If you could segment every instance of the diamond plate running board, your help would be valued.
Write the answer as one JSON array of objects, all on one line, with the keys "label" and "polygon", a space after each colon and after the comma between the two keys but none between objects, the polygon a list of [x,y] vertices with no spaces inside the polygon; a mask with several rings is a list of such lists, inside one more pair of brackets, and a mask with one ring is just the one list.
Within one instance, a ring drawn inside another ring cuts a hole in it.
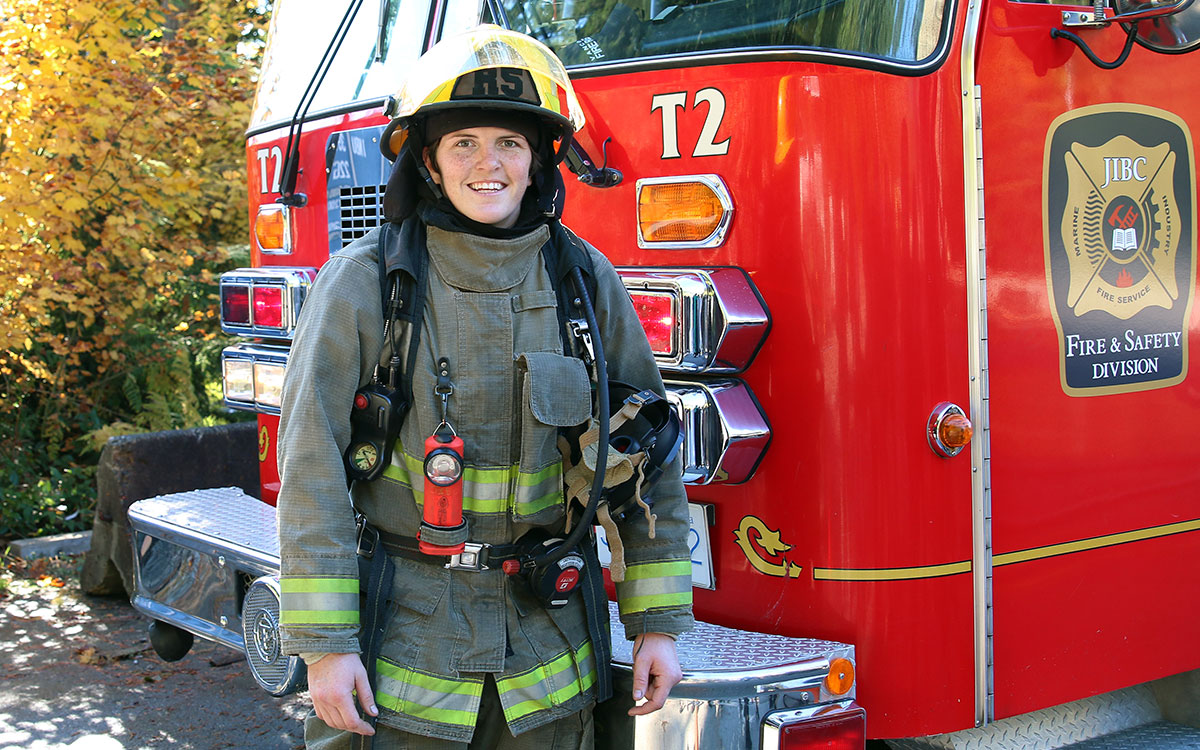
[{"label": "diamond plate running board", "polygon": [[998,721],[983,727],[929,737],[887,741],[889,746],[898,750],[1064,750],[1076,743],[1162,720],[1161,712],[1149,685],[1141,685]]}]

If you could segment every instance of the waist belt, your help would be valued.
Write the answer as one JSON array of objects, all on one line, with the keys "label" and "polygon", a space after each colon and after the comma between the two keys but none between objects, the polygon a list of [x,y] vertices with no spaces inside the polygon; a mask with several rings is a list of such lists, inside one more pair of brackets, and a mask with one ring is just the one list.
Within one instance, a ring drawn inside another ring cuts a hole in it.
[{"label": "waist belt", "polygon": [[505,561],[519,559],[518,545],[496,545],[466,542],[462,552],[452,555],[432,555],[421,552],[418,539],[382,530],[362,521],[359,528],[358,555],[371,560],[377,548],[381,548],[389,555],[442,566],[448,569],[478,572],[500,567]]}]

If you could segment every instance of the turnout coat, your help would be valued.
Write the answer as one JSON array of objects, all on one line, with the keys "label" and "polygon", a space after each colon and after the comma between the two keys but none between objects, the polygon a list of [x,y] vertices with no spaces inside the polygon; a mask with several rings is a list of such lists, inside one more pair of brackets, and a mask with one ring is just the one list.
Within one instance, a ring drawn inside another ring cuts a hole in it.
[{"label": "turnout coat", "polygon": [[[355,390],[367,384],[377,363],[388,362],[378,268],[378,228],[331,257],[320,272],[304,304],[287,367],[278,444],[283,650],[290,654],[359,653],[359,590],[354,507],[381,530],[412,537],[419,528],[423,495],[423,443],[441,421],[441,403],[434,393],[436,360],[448,358],[454,390],[446,417],[464,442],[464,510],[473,543],[510,544],[536,526],[560,536],[564,525],[563,462],[557,446],[558,428],[585,423],[591,412],[590,383],[583,361],[563,351],[555,293],[539,251],[551,235],[546,225],[514,239],[493,239],[426,227],[429,262],[424,314],[412,379],[413,402],[382,479],[354,485],[351,506],[341,457],[350,440],[349,416]],[[580,595],[555,611],[541,607],[520,581],[496,569],[478,572],[446,569],[439,563],[394,557],[393,598],[374,685],[381,723],[409,732],[463,742],[471,739],[486,675],[493,675],[510,729],[515,735],[587,707],[594,700],[597,665]],[[656,535],[650,539],[648,521],[638,512],[622,525],[627,571],[616,591],[626,639],[648,631],[676,635],[691,627],[691,578],[686,501],[677,458],[655,488]],[[588,245],[596,282],[595,310],[612,378],[663,394],[661,378],[629,298],[609,260]],[[411,333],[400,326],[396,334],[404,360]]]}]

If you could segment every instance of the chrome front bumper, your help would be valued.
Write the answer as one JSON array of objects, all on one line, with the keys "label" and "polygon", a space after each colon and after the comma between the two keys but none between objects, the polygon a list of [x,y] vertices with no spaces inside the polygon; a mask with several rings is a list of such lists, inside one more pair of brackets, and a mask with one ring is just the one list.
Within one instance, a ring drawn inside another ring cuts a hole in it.
[{"label": "chrome front bumper", "polygon": [[[649,716],[629,717],[625,713],[632,704],[632,643],[624,639],[615,604],[609,604],[614,639],[614,698],[596,709],[597,747],[646,750],[697,748],[759,750],[769,713],[785,711],[807,713],[804,709],[824,706],[833,709],[854,699],[855,691],[835,697],[823,687],[831,662],[839,657],[854,660],[854,647],[836,642],[768,635],[700,623],[676,642],[684,676],[661,711]],[[279,576],[279,558],[275,509],[234,487],[170,494],[133,503],[128,511],[133,530],[136,592],[132,604],[144,614],[246,653],[242,614],[247,588],[261,576]]]},{"label": "chrome front bumper", "polygon": [[133,502],[128,511],[134,548],[135,591],[132,601],[134,607],[148,616],[241,651],[245,650],[241,614],[246,590],[259,575],[279,575],[279,556],[275,509],[233,487],[190,491]]}]

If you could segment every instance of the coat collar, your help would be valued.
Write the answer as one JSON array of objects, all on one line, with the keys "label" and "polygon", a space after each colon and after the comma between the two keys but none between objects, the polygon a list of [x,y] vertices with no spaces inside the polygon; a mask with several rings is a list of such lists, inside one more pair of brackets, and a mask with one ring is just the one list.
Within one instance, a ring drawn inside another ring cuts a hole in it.
[{"label": "coat collar", "polygon": [[496,292],[513,288],[525,279],[539,255],[539,249],[549,240],[549,229],[543,225],[522,236],[510,239],[493,239],[465,233],[449,232],[430,225],[427,229],[427,246],[432,263],[443,280],[456,288],[474,292]]}]

